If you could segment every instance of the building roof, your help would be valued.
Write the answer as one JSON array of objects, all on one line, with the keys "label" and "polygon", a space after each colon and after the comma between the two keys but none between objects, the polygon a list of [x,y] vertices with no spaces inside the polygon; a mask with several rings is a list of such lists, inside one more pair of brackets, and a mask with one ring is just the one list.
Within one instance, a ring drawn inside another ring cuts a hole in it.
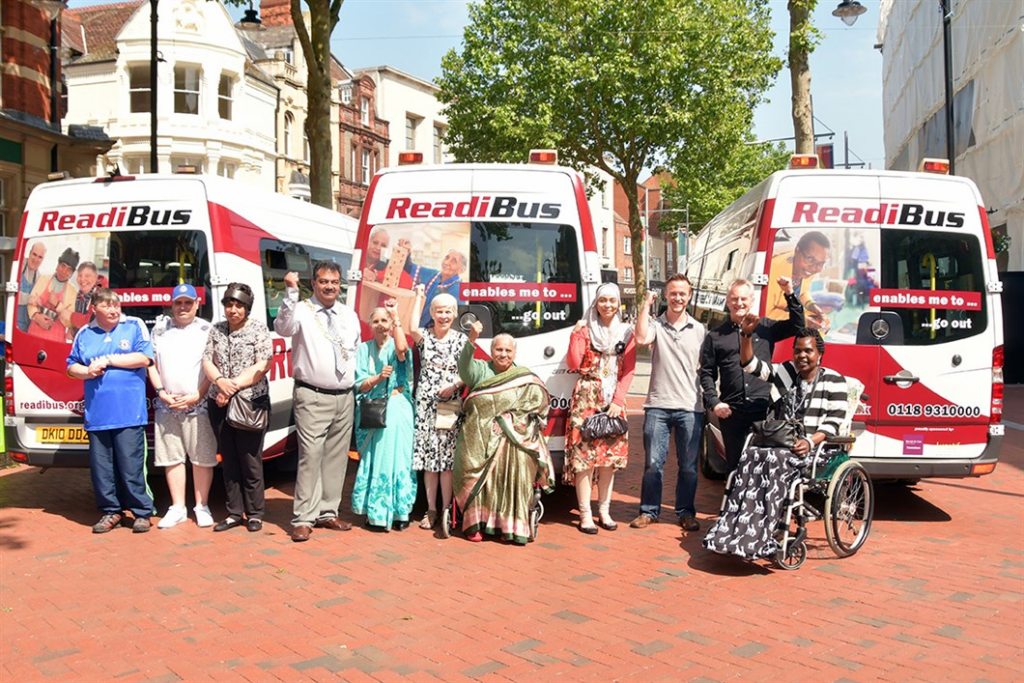
[{"label": "building roof", "polygon": [[436,92],[440,89],[436,83],[422,79],[416,76],[387,65],[376,66],[360,68],[354,70],[354,74],[368,74],[372,72],[376,72],[382,74],[389,74],[400,80],[405,80],[424,88]]},{"label": "building roof", "polygon": [[62,22],[62,38],[65,45],[77,51],[81,56],[74,59],[75,63],[83,63],[115,60],[117,55],[116,37],[127,21],[143,5],[143,0],[105,5],[97,5],[71,9],[64,12]]}]

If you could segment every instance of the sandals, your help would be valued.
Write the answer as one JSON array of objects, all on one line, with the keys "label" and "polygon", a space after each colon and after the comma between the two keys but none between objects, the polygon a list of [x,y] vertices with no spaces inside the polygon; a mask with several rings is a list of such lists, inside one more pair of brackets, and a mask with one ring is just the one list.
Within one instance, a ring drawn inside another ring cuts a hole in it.
[{"label": "sandals", "polygon": [[432,529],[436,523],[438,516],[437,512],[435,511],[428,510],[419,524],[419,528],[426,530]]}]

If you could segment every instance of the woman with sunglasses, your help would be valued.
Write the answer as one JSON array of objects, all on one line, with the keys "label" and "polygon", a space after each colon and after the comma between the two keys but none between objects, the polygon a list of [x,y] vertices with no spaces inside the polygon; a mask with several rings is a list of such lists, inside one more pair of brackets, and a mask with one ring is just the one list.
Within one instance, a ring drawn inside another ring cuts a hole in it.
[{"label": "woman with sunglasses", "polygon": [[249,317],[254,299],[252,289],[244,283],[232,283],[227,286],[222,300],[225,320],[212,326],[204,355],[203,368],[211,383],[207,405],[212,426],[218,437],[218,447],[221,454],[226,495],[227,517],[214,527],[215,532],[225,531],[243,524],[243,513],[248,532],[261,531],[265,505],[262,454],[264,430],[250,431],[237,428],[226,420],[229,402],[237,395],[251,401],[256,409],[270,410],[269,385],[266,376],[269,371],[272,354],[272,346],[268,328],[263,324]]}]

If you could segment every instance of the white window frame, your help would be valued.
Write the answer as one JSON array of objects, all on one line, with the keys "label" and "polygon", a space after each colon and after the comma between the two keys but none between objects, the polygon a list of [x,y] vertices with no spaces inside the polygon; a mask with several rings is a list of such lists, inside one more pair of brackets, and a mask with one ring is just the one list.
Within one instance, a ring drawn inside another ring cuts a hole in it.
[{"label": "white window frame", "polygon": [[627,255],[632,253],[631,246],[631,236],[627,235],[623,237],[623,254],[627,254]]},{"label": "white window frame", "polygon": [[361,97],[360,108],[360,120],[363,125],[370,126],[370,98],[363,96],[365,97]]},{"label": "white window frame", "polygon": [[[218,85],[218,115],[223,120],[232,120],[233,116],[233,95],[235,78],[233,74],[223,73],[222,71]],[[227,110],[227,116],[224,116],[223,109],[226,103]],[[227,94],[223,93],[225,84],[227,85]]]},{"label": "white window frame", "polygon": [[351,83],[343,84],[344,85],[339,86],[339,94],[341,103],[347,105],[351,103],[352,97],[352,87]]},{"label": "white window frame", "polygon": [[[183,63],[185,64],[175,64],[173,71],[174,73],[174,114],[200,115],[202,107],[202,67],[198,65]],[[195,72],[195,90],[184,89],[185,87],[179,88],[178,83],[179,70],[184,70],[186,78],[189,70]],[[194,95],[196,99],[195,104],[195,111],[178,111],[178,99],[179,95],[183,95],[187,98],[190,95]]]},{"label": "white window frame", "polygon": [[[138,87],[133,87],[133,73],[144,73],[147,80],[149,80],[150,72],[150,65],[139,64],[128,66],[129,96],[128,110],[132,113],[150,113],[152,99],[151,98],[152,86],[151,82],[146,88]],[[133,97],[137,93],[146,93],[144,109],[137,110],[132,107]]]},{"label": "white window frame", "polygon": [[284,118],[283,143],[283,153],[285,157],[290,157],[290,152],[292,132],[292,128],[294,124],[294,116],[289,112],[285,112]]},{"label": "white window frame", "polygon": [[433,127],[433,141],[434,163],[439,164],[443,163],[443,145],[444,127],[436,124]]},{"label": "white window frame", "polygon": [[370,150],[364,149],[363,148],[361,156],[362,161],[361,168],[362,174],[361,181],[363,185],[368,185],[371,174]]},{"label": "white window frame", "polygon": [[628,267],[624,267],[624,280],[627,282],[633,282],[633,276],[632,267],[626,266]]},{"label": "white window frame", "polygon": [[407,114],[405,118],[406,124],[406,132],[405,136],[406,150],[412,151],[417,149],[416,140],[416,136],[419,120],[414,116]]}]

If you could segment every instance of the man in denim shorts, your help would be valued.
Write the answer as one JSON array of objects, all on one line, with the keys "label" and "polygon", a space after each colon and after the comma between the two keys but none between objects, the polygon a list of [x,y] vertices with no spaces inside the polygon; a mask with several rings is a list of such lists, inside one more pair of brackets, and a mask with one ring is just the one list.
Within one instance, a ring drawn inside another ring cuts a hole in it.
[{"label": "man in denim shorts", "polygon": [[158,397],[155,410],[155,464],[164,468],[172,503],[157,527],[165,530],[188,520],[185,502],[186,474],[185,457],[191,459],[196,503],[194,510],[198,527],[208,527],[215,524],[208,505],[208,496],[216,463],[216,440],[207,412],[204,398],[209,387],[209,380],[202,371],[202,361],[211,325],[205,320],[196,318],[199,305],[196,289],[189,283],[174,287],[171,316],[158,319],[151,336],[155,362],[149,369],[149,377]]}]

